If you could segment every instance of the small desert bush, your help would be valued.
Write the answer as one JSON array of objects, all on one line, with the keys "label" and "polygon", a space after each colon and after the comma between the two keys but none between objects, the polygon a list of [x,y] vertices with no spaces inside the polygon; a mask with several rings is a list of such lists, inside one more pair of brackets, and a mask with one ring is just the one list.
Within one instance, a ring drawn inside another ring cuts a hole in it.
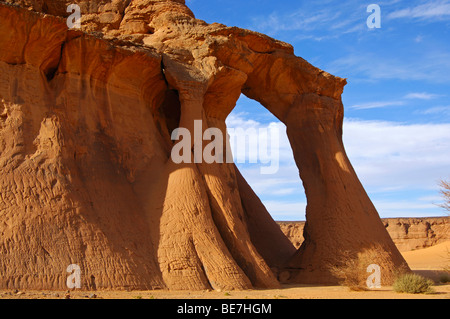
[{"label": "small desert bush", "polygon": [[448,273],[442,273],[439,277],[439,282],[444,284],[449,283],[450,283],[450,273],[446,272]]},{"label": "small desert bush", "polygon": [[420,294],[421,293],[433,293],[432,284],[433,286],[433,281],[416,274],[412,273],[407,273],[409,274],[404,274],[398,277],[395,281],[393,285],[393,289],[395,292],[404,293]]},{"label": "small desert bush", "polygon": [[350,290],[357,291],[363,291],[368,290],[367,283],[367,279],[372,274],[367,272],[368,265],[375,264],[381,266],[381,283],[384,285],[388,285],[392,284],[398,275],[405,272],[404,269],[397,269],[392,262],[390,255],[381,245],[373,245],[373,246],[364,250],[357,254],[352,254],[348,252],[342,253],[340,259],[329,265],[328,268],[332,275],[339,280],[340,285],[347,286]]},{"label": "small desert bush", "polygon": [[447,254],[446,259],[448,263],[447,266],[443,267],[444,273],[440,276],[439,281],[442,283],[449,283],[450,281],[450,250],[447,249]]},{"label": "small desert bush", "polygon": [[332,275],[337,278],[340,284],[349,288],[354,291],[363,291],[367,289],[365,282],[367,278],[367,273],[362,264],[357,257],[353,256],[348,252],[344,252],[341,257],[339,261],[335,265],[331,265],[328,267]]}]

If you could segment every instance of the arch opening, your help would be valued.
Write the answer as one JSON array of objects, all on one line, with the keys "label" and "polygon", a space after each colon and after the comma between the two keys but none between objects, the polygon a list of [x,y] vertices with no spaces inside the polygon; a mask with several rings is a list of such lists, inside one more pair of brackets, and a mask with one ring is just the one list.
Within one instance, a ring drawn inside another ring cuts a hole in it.
[{"label": "arch opening", "polygon": [[306,198],[305,192],[286,132],[286,126],[269,111],[258,102],[242,94],[226,120],[227,128],[234,160],[239,170],[266,207],[272,218],[276,221],[305,221]]}]

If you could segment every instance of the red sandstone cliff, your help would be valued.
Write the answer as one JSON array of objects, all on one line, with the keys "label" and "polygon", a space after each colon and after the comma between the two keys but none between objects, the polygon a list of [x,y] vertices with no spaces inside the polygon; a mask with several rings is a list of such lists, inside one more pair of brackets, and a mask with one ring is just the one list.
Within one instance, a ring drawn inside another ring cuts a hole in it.
[{"label": "red sandstone cliff", "polygon": [[[391,237],[398,248],[402,252],[420,249],[430,247],[450,240],[450,218],[446,217],[431,217],[429,218],[384,218],[382,221]],[[299,248],[304,239],[303,232],[305,222],[277,222],[285,235],[286,235],[296,248]]]},{"label": "red sandstone cliff", "polygon": [[[355,253],[376,244],[389,253],[389,262],[400,268],[406,263],[392,241],[348,160],[342,141],[343,106],[341,96],[346,81],[320,70],[294,54],[291,46],[255,32],[197,20],[182,0],[76,1],[82,12],[81,30],[68,30],[66,23],[68,0],[9,0],[0,4],[0,288],[64,289],[69,264],[79,264],[83,275],[83,288],[180,289],[278,287],[277,271],[282,269],[292,283],[329,283],[337,281],[325,266],[340,259],[344,251]],[[233,164],[205,163],[175,164],[170,156],[173,145],[169,134],[178,126],[192,131],[194,120],[203,120],[204,128],[215,127],[226,133],[225,121],[241,93],[258,101],[287,126],[287,132],[308,200],[305,240],[297,252]]]}]

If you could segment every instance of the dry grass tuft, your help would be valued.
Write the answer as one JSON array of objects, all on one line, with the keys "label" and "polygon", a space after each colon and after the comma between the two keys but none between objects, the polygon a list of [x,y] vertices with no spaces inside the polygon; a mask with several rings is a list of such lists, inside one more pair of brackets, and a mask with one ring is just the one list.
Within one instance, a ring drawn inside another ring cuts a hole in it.
[{"label": "dry grass tuft", "polygon": [[374,245],[371,247],[366,249],[355,255],[348,252],[343,253],[342,256],[338,262],[328,267],[333,276],[339,279],[341,285],[349,287],[350,290],[355,291],[366,291],[370,289],[367,286],[367,281],[371,273],[367,271],[369,265],[375,264],[380,266],[381,274],[381,285],[391,285],[397,277],[406,272],[406,268],[402,269],[395,267],[391,260],[389,253],[380,245]]}]

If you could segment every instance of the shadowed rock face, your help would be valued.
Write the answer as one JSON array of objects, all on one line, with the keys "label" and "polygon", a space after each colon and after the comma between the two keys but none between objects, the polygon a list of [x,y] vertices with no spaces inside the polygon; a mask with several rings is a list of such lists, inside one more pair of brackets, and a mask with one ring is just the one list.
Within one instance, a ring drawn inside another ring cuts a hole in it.
[{"label": "shadowed rock face", "polygon": [[[254,287],[271,288],[279,286],[277,274],[282,271],[284,279],[294,283],[332,283],[336,281],[325,266],[338,260],[347,251],[356,253],[375,244],[381,245],[392,256],[390,261],[400,268],[405,264],[358,179],[346,155],[342,142],[343,106],[341,100],[345,80],[326,73],[293,54],[291,46],[255,32],[196,20],[183,1],[109,1],[10,0],[0,3],[0,288],[65,289],[66,267],[74,263],[81,267],[83,288],[178,289],[245,289]],[[173,143],[170,136],[174,128],[183,127],[193,131],[194,120],[203,120],[203,130],[213,126],[226,133],[225,121],[241,93],[258,101],[285,124],[308,200],[303,244],[297,252],[233,164],[174,164],[170,156]],[[67,30],[67,4],[78,3],[82,14],[82,30]]]}]

